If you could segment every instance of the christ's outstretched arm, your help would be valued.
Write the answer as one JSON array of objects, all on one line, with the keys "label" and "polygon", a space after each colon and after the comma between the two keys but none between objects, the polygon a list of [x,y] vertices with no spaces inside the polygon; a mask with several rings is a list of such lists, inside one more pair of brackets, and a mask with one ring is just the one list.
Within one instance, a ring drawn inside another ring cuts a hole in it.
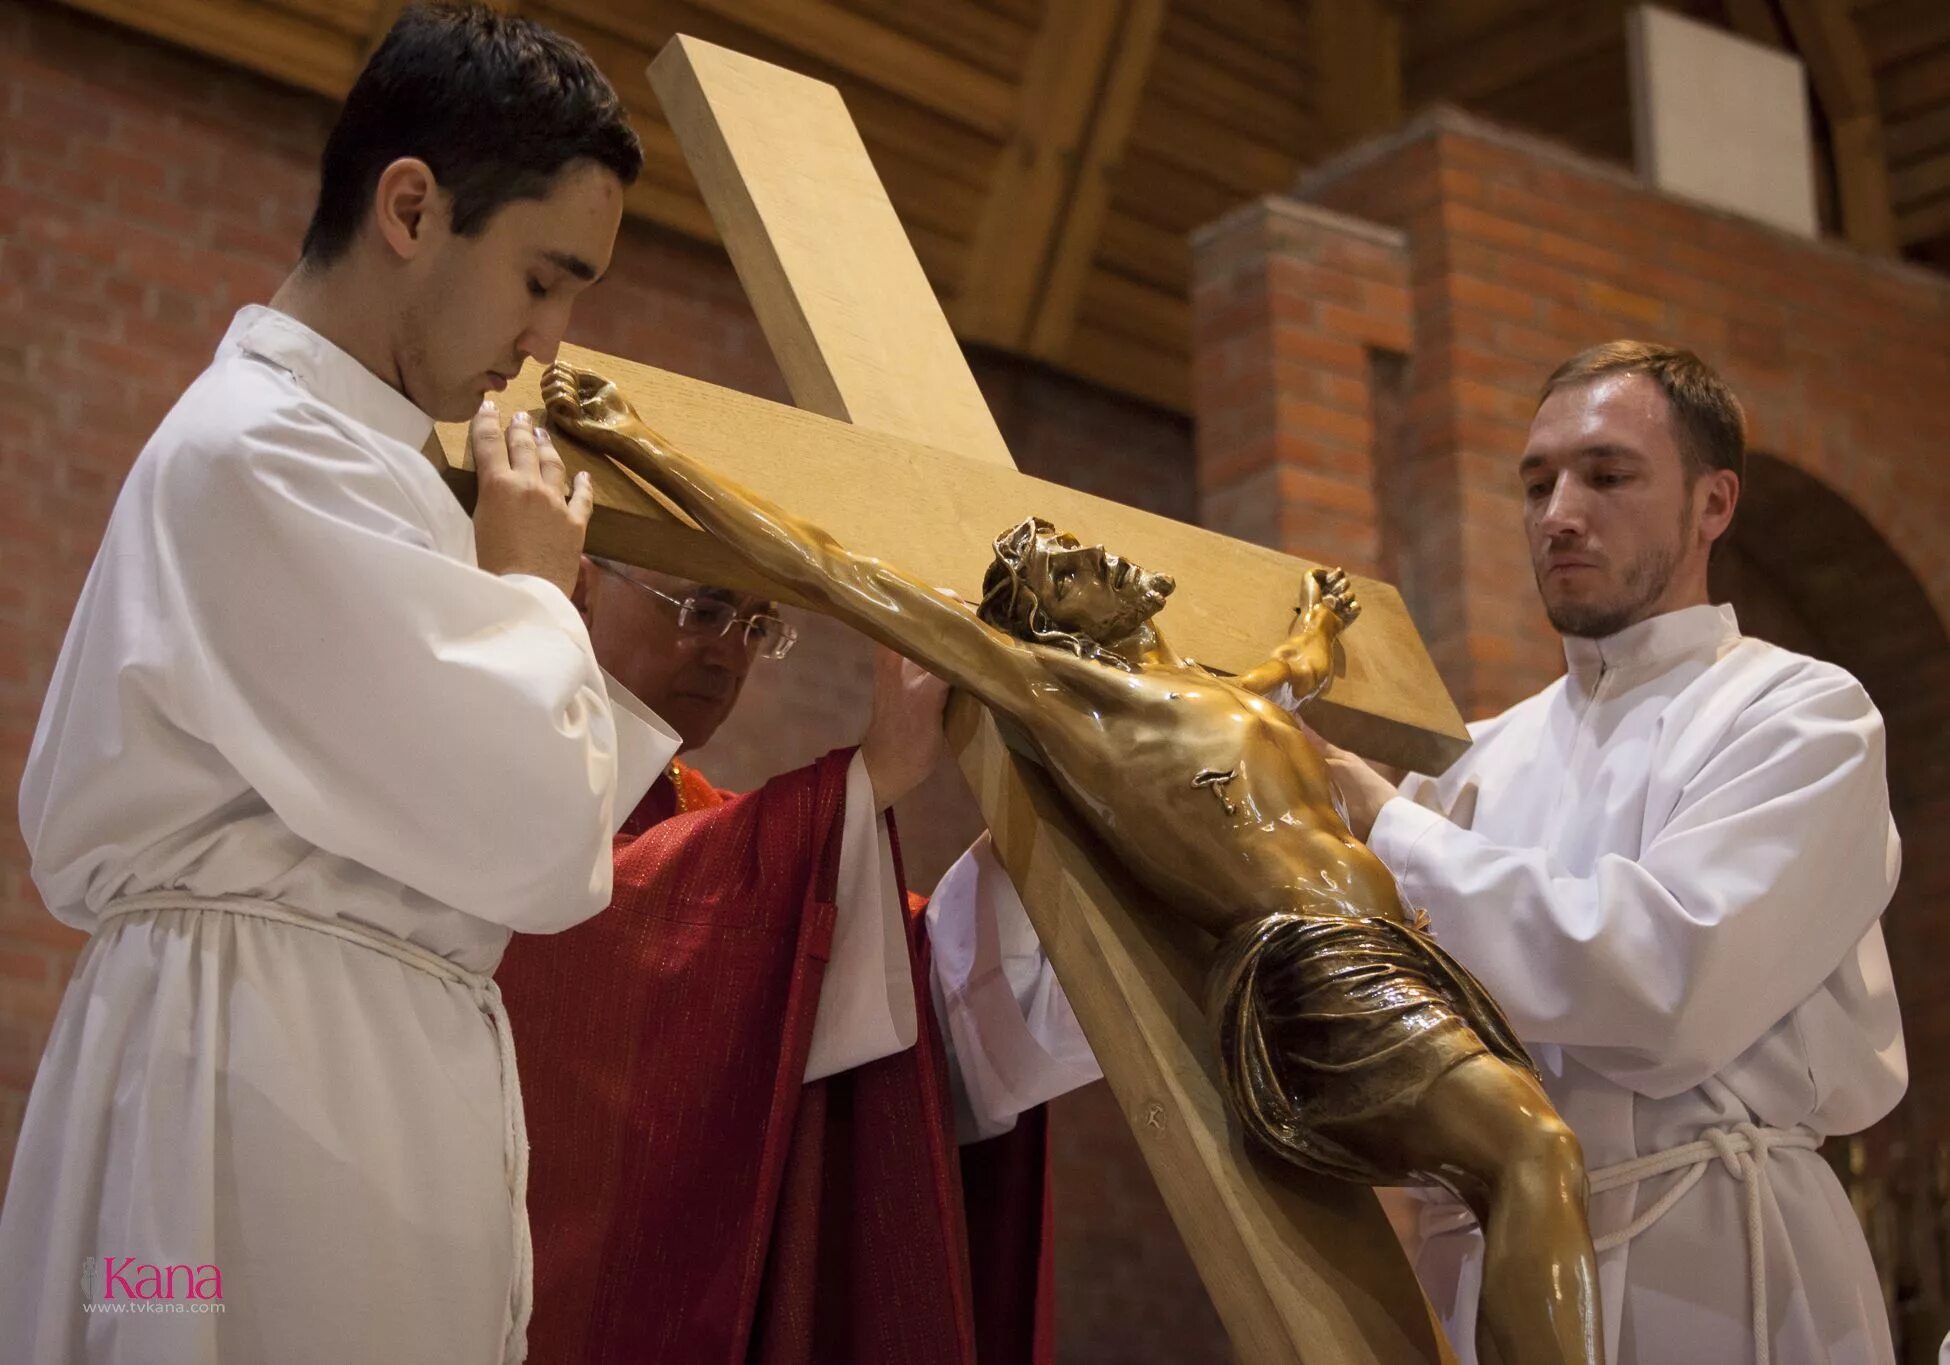
[{"label": "christ's outstretched arm", "polygon": [[1017,639],[979,620],[971,610],[948,595],[879,560],[851,552],[823,530],[720,478],[695,460],[670,446],[645,424],[613,383],[591,372],[557,362],[543,374],[542,393],[551,421],[575,438],[621,462],[670,499],[705,530],[747,560],[767,578],[815,602],[859,631],[916,661],[949,682],[1012,714],[1022,714],[1028,703],[1027,675],[1036,667],[1031,651]]},{"label": "christ's outstretched arm", "polygon": [[1305,703],[1325,690],[1332,677],[1333,640],[1359,616],[1360,608],[1344,570],[1316,569],[1306,578],[1294,632],[1263,662],[1234,680],[1252,692],[1265,694],[1286,683],[1296,703]]}]

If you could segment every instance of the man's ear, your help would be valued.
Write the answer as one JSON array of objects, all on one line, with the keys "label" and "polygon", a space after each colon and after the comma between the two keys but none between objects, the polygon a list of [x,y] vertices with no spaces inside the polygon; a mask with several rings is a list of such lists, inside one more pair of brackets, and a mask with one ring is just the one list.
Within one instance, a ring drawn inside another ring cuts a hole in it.
[{"label": "man's ear", "polygon": [[579,562],[577,576],[570,595],[571,602],[583,619],[586,628],[593,628],[593,610],[592,606],[594,580],[598,571],[596,566],[588,556],[582,556]]},{"label": "man's ear", "polygon": [[403,260],[413,258],[422,249],[435,218],[443,218],[448,210],[445,195],[427,164],[418,158],[407,157],[395,160],[383,170],[375,187],[373,213],[378,234],[395,255]]},{"label": "man's ear", "polygon": [[1700,530],[1709,542],[1717,541],[1726,534],[1733,519],[1740,493],[1740,476],[1731,470],[1720,469],[1711,471],[1700,479],[1703,486],[1699,511]]}]

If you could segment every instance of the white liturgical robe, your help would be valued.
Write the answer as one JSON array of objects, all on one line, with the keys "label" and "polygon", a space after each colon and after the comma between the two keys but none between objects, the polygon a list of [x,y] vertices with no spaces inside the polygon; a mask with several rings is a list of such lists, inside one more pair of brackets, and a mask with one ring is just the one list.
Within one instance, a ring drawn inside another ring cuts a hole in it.
[{"label": "white liturgical robe", "polygon": [[[1475,746],[1439,781],[1412,777],[1382,810],[1369,841],[1445,945],[1499,999],[1595,1172],[1720,1134],[1791,1138],[1760,1156],[1713,1155],[1667,1211],[1599,1259],[1608,1359],[1614,1365],[1736,1365],[1756,1359],[1755,1298],[1763,1300],[1772,1365],[1886,1365],[1892,1348],[1876,1276],[1846,1195],[1813,1140],[1861,1129],[1891,1110],[1906,1086],[1906,1061],[1879,918],[1895,887],[1900,852],[1888,805],[1882,721],[1862,689],[1845,671],[1739,635],[1732,609],[1700,606],[1655,617],[1601,641],[1567,639],[1568,676],[1473,731]],[[1419,1271],[1463,1361],[1473,1360],[1481,1238],[1436,1202],[1426,1207]],[[1592,1197],[1592,1231],[1602,1246],[1692,1175],[1680,1169]]]},{"label": "white liturgical robe", "polygon": [[212,363],[166,417],[129,472],[57,662],[22,786],[20,811],[37,887],[57,918],[93,933],[62,1004],[30,1101],[0,1226],[0,1329],[9,1361],[176,1362],[228,1360],[493,1362],[517,1339],[526,1223],[516,1216],[521,1117],[489,972],[513,930],[557,931],[600,911],[611,894],[611,832],[679,746],[674,732],[604,682],[580,618],[560,589],[538,579],[479,572],[470,521],[421,451],[432,422],[408,400],[309,328],[271,309],[242,309]]}]

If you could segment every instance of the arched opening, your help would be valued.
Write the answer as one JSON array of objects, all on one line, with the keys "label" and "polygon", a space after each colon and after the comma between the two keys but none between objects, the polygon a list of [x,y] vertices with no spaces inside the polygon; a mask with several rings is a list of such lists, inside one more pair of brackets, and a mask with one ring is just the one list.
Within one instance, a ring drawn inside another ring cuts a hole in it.
[{"label": "arched opening", "polygon": [[1886,720],[1891,801],[1904,844],[1903,878],[1883,921],[1902,1011],[1911,1075],[1910,1092],[1893,1113],[1861,1138],[1825,1148],[1844,1177],[1871,1241],[1900,1337],[1935,1348],[1950,1321],[1950,1000],[1941,987],[1941,964],[1950,957],[1950,842],[1941,835],[1950,817],[1950,767],[1944,740],[1950,733],[1950,636],[1921,585],[1871,522],[1827,484],[1779,458],[1754,453],[1749,464],[1734,533],[1713,565],[1713,600],[1733,603],[1744,632],[1845,667],[1862,682]]}]

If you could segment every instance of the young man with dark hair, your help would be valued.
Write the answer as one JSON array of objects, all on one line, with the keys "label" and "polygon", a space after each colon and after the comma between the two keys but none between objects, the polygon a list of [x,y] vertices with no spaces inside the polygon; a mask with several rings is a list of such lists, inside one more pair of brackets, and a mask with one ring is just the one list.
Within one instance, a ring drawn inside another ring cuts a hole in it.
[{"label": "young man with dark hair", "polygon": [[[519,419],[505,433],[484,395],[557,348],[578,294],[605,271],[640,152],[615,95],[579,48],[530,23],[480,8],[408,9],[354,85],[325,153],[320,199],[301,262],[267,307],[248,307],[133,465],[76,610],[25,771],[19,808],[37,887],[57,918],[94,933],[65,998],[30,1099],[0,1230],[0,1316],[10,1362],[489,1362],[521,1359],[530,1292],[521,1101],[492,970],[513,930],[556,931],[598,912],[610,898],[612,832],[678,747],[678,735],[606,682],[570,597],[592,499],[543,437]],[[472,524],[421,451],[434,421],[477,412],[478,507]]]},{"label": "young man with dark hair", "polygon": [[[1888,804],[1882,721],[1862,687],[1843,669],[1740,635],[1732,608],[1708,604],[1707,562],[1735,515],[1744,450],[1742,409],[1726,384],[1689,351],[1618,341],[1573,356],[1547,382],[1518,466],[1533,570],[1549,619],[1564,637],[1568,676],[1473,730],[1474,747],[1437,781],[1413,775],[1397,789],[1354,756],[1328,750],[1351,826],[1385,862],[1449,951],[1497,996],[1586,1152],[1611,1365],[1675,1365],[1679,1362],[1887,1365],[1893,1352],[1877,1279],[1847,1197],[1816,1147],[1823,1137],[1861,1130],[1891,1110],[1907,1083],[1902,1038],[1879,918],[1893,891],[1901,858]],[[1425,1205],[1418,1270],[1466,1358],[1483,1245],[1456,1205]]]}]

